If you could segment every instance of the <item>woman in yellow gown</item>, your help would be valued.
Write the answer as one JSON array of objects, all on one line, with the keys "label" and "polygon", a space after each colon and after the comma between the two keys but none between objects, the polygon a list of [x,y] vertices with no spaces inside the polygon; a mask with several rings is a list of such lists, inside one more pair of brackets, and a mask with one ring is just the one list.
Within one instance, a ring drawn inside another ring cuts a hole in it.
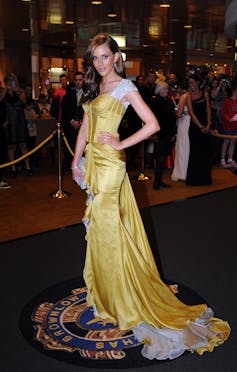
[{"label": "woman in yellow gown", "polygon": [[[179,356],[186,350],[195,350],[200,354],[207,350],[212,351],[214,347],[225,341],[229,336],[230,328],[227,322],[214,318],[212,310],[205,304],[189,306],[179,301],[169,288],[161,279],[154,260],[126,171],[125,149],[144,140],[159,130],[159,125],[154,115],[142,99],[133,83],[125,78],[121,53],[116,42],[109,35],[97,35],[92,40],[85,55],[86,78],[88,89],[88,100],[84,105],[84,116],[78,136],[72,167],[73,180],[85,180],[88,196],[87,208],[83,219],[87,229],[87,249],[84,273],[84,278],[88,291],[86,304],[94,308],[94,312],[102,318],[114,323],[122,330],[132,329],[136,338],[145,344],[141,354],[150,359],[172,359]],[[120,122],[129,104],[131,104],[144,123],[143,127],[136,133],[121,142],[117,133]],[[86,153],[85,176],[78,166],[84,152]]]}]

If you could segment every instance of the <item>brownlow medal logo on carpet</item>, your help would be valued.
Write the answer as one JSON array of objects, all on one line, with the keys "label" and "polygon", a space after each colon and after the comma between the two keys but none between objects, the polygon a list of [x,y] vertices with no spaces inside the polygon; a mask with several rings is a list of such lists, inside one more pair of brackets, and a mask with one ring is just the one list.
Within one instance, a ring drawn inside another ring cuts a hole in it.
[{"label": "brownlow medal logo on carpet", "polygon": [[36,330],[35,335],[35,339],[43,344],[46,349],[53,350],[63,350],[69,352],[79,352],[81,356],[85,358],[106,360],[117,359],[123,359],[126,355],[125,350],[132,347],[140,345],[138,341],[134,336],[133,331],[122,331],[117,328],[116,324],[106,321],[99,317],[95,317],[92,307],[87,307],[86,302],[87,288],[78,288],[71,291],[72,294],[67,297],[62,299],[55,303],[46,302],[39,305],[32,315],[32,319]]}]

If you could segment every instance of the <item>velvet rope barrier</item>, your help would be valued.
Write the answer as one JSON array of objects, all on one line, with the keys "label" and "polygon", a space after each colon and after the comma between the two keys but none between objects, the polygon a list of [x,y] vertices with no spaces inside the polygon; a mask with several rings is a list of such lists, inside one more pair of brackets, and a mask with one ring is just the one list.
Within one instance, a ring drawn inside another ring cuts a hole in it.
[{"label": "velvet rope barrier", "polygon": [[28,157],[37,151],[42,147],[48,142],[53,139],[53,138],[57,132],[57,130],[54,130],[51,135],[49,135],[46,139],[42,141],[33,149],[13,161],[2,164],[0,164],[0,168],[4,168],[15,164]]},{"label": "velvet rope barrier", "polygon": [[71,148],[65,135],[62,129],[61,131],[62,137],[68,150],[73,157],[74,157],[74,153]]},{"label": "velvet rope barrier", "polygon": [[219,138],[228,139],[237,139],[237,135],[227,135],[219,133],[220,132],[211,131],[211,135]]},{"label": "velvet rope barrier", "polygon": [[47,138],[42,141],[33,149],[13,161],[2,164],[0,164],[0,168],[4,168],[15,164],[28,157],[37,151],[51,140],[57,134],[58,157],[58,187],[57,191],[53,192],[50,193],[49,196],[55,198],[60,199],[68,197],[71,193],[62,189],[62,178],[61,151],[61,135],[66,145],[68,150],[74,157],[74,154],[64,134],[64,133],[61,129],[61,123],[57,123],[57,129],[52,132]]},{"label": "velvet rope barrier", "polygon": [[[57,132],[57,130],[54,130],[51,135],[49,135],[46,139],[42,141],[33,149],[13,161],[2,164],[0,164],[0,168],[4,168],[15,164],[28,157],[45,145],[48,142],[53,139],[54,136]],[[211,135],[219,138],[228,139],[237,139],[237,135],[225,135],[217,132],[211,131]],[[64,133],[62,130],[60,130],[64,141],[68,150],[72,156],[74,156],[74,152],[72,150]],[[143,162],[141,168],[142,172],[144,169],[144,165]]]}]

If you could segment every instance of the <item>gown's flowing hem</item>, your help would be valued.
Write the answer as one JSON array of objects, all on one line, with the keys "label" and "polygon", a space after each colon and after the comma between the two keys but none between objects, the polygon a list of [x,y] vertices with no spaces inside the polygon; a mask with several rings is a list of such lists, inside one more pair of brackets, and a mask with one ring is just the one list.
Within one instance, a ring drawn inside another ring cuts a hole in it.
[{"label": "gown's flowing hem", "polygon": [[[217,319],[217,322],[221,323],[220,328],[212,326],[215,322],[214,313],[210,307],[206,307],[206,308],[202,315],[194,321],[190,320],[184,328],[180,329],[173,329],[165,326],[161,328],[157,328],[143,321],[138,324],[132,325],[131,328],[136,339],[144,345],[141,351],[142,356],[150,360],[156,359],[159,360],[173,359],[177,358],[187,351],[196,352],[201,355],[206,351],[213,351],[214,347],[223,343],[228,337],[230,332],[230,328],[227,322]],[[83,219],[84,224],[88,233],[90,219],[91,205],[95,196],[92,192],[90,186],[87,186],[87,202],[86,202],[88,209]],[[94,302],[92,305],[94,316],[104,319],[99,312]],[[92,302],[94,298],[92,293],[88,293],[89,297],[86,301]],[[87,305],[91,307],[91,302]],[[109,321],[114,322],[110,318]]]},{"label": "gown's flowing hem", "polygon": [[[229,337],[230,329],[228,323],[213,317],[214,315],[213,310],[208,306],[206,310],[196,321],[190,321],[188,325],[183,329],[177,330],[166,327],[162,328],[156,328],[144,322],[143,322],[131,328],[136,339],[144,345],[141,351],[142,356],[150,360],[156,359],[159,360],[173,359],[177,358],[187,351],[196,352],[201,355],[206,351],[213,351],[214,347],[223,343]],[[101,317],[94,303],[93,308],[94,317]],[[221,322],[222,326],[219,330],[212,326],[216,323]],[[223,330],[223,324],[226,332],[220,333]]]},{"label": "gown's flowing hem", "polygon": [[144,346],[141,352],[143,356],[151,360],[154,359],[163,360],[168,359],[172,360],[182,355],[186,351],[194,350],[199,348],[208,347],[209,339],[216,336],[218,334],[210,328],[212,324],[205,324],[206,319],[211,319],[213,312],[211,308],[207,308],[204,314],[195,322],[191,322],[184,328],[180,330],[176,330],[165,327],[163,328],[155,328],[145,323],[141,323],[132,329],[136,338],[141,342],[144,342]]}]

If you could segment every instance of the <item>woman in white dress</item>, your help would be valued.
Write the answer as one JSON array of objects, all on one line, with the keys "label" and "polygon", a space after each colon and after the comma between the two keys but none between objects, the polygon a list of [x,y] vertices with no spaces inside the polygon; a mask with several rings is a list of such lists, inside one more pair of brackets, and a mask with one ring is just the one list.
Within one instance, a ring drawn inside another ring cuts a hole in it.
[{"label": "woman in white dress", "polygon": [[181,83],[180,88],[181,93],[178,104],[177,109],[177,132],[175,148],[175,154],[174,167],[170,178],[174,181],[185,181],[186,179],[189,156],[190,147],[189,142],[189,134],[190,116],[186,104],[186,100],[188,92],[185,83]]}]

